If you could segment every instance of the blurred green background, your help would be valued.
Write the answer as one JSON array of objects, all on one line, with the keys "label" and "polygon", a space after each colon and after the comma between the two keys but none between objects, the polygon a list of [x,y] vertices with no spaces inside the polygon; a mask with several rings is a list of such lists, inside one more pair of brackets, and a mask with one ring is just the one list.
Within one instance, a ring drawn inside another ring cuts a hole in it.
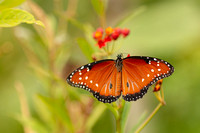
[{"label": "blurred green background", "polygon": [[[144,11],[135,16],[128,19],[119,26],[129,28],[131,32],[127,38],[118,42],[123,44],[117,53],[129,53],[132,55],[137,55],[150,56],[160,58],[169,62],[174,66],[175,70],[174,74],[168,78],[164,79],[163,86],[165,94],[166,106],[162,107],[148,125],[141,131],[145,133],[154,132],[175,132],[200,132],[200,89],[199,85],[200,79],[200,1],[198,0],[109,0],[107,4],[106,17],[107,26],[114,26],[126,16],[131,14],[139,8],[143,7]],[[22,126],[17,118],[21,112],[19,98],[15,86],[18,81],[23,83],[24,88],[31,114],[35,117],[41,117],[36,113],[42,109],[35,106],[34,98],[36,94],[45,94],[44,85],[48,86],[48,81],[43,81],[34,74],[24,50],[21,46],[20,41],[35,51],[38,56],[44,62],[44,70],[48,51],[32,25],[22,24],[14,28],[0,28],[0,106],[0,132],[5,133],[20,133],[24,132]],[[57,42],[61,41],[64,46],[59,50],[63,51],[56,65],[64,78],[73,69],[63,70],[70,66],[79,66],[88,63],[87,59],[81,51],[76,42],[76,38],[85,36],[82,30],[71,22],[64,22],[68,30],[67,34],[62,34],[63,29],[56,24],[60,17],[59,13],[54,10],[56,1],[50,0],[42,0],[44,1],[34,0],[47,14],[53,30],[56,34],[55,38]],[[131,102],[131,110],[128,118],[126,131],[131,130],[133,126],[137,123],[141,116],[144,112],[149,113],[155,108],[158,102],[155,97],[151,88],[149,92],[141,99],[136,102]],[[90,0],[76,0],[76,15],[72,17],[79,22],[85,24],[88,29],[90,28],[94,30],[100,26],[99,20],[97,15],[93,8]],[[114,118],[110,111],[106,110],[101,116],[97,123],[93,127],[92,132],[115,132],[115,126],[111,123]],[[19,7],[28,10],[28,9],[25,1],[25,3]],[[67,8],[68,2],[64,0],[63,8]],[[85,95],[89,96],[87,92]],[[92,34],[90,35],[92,40]]]}]

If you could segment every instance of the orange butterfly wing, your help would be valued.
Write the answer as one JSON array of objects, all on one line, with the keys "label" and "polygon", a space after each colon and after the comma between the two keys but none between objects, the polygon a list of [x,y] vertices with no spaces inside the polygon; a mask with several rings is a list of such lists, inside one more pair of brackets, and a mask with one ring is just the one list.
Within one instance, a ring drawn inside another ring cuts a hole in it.
[{"label": "orange butterfly wing", "polygon": [[120,97],[121,93],[121,72],[117,72],[117,70],[115,66],[115,62],[116,61],[107,59],[108,60],[103,60],[91,63],[83,66],[77,69],[68,76],[67,81],[71,86],[82,88],[89,91],[93,93],[94,97],[95,97],[100,101],[107,103],[113,102],[117,100]]},{"label": "orange butterfly wing", "polygon": [[127,101],[135,101],[138,99],[143,97],[143,96],[147,91],[149,87],[157,81],[164,78],[169,76],[173,73],[174,69],[172,65],[167,62],[156,58],[149,57],[135,56],[131,56],[133,57],[128,57],[124,59],[123,58],[122,77],[122,91],[123,99]]},{"label": "orange butterfly wing", "polygon": [[89,91],[93,93],[94,97],[101,101],[105,103],[110,103],[116,101],[120,96],[122,91],[123,99],[127,101],[135,101],[143,96],[147,91],[149,87],[157,81],[166,77],[170,76],[174,71],[173,66],[167,62],[156,58],[148,57],[132,56],[122,59],[122,66],[118,67],[116,63],[119,59],[115,60],[117,61],[108,59],[95,62],[85,65],[79,68],[74,71],[68,76],[67,81],[71,86],[82,88]]}]

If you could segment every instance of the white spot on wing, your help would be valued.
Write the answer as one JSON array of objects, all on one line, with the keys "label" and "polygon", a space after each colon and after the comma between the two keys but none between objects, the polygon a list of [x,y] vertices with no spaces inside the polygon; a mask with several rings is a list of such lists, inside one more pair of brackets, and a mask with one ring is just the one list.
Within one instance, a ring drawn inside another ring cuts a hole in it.
[{"label": "white spot on wing", "polygon": [[95,84],[97,88],[98,86],[97,82],[96,84]]},{"label": "white spot on wing", "polygon": [[144,78],[142,78],[142,82],[144,82]]},{"label": "white spot on wing", "polygon": [[154,72],[154,69],[151,69],[151,72]]},{"label": "white spot on wing", "polygon": [[88,76],[86,76],[85,79],[86,81],[88,78]]},{"label": "white spot on wing", "polygon": [[161,69],[158,69],[158,71],[161,71]]},{"label": "white spot on wing", "polygon": [[82,80],[81,76],[80,78],[79,76],[79,80]]},{"label": "white spot on wing", "polygon": [[151,76],[149,75],[151,74],[147,74],[147,77]]},{"label": "white spot on wing", "polygon": [[82,66],[81,69],[84,69],[84,66]]},{"label": "white spot on wing", "polygon": [[90,84],[91,83],[94,81],[90,80]]}]

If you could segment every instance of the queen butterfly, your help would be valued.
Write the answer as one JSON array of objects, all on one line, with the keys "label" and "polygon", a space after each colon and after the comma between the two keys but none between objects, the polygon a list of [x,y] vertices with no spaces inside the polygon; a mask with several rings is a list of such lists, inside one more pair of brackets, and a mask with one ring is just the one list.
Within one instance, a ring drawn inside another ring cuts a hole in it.
[{"label": "queen butterfly", "polygon": [[67,78],[67,82],[72,86],[82,88],[92,93],[94,97],[95,97],[100,101],[106,103],[110,103],[115,101],[122,95],[123,99],[127,101],[135,101],[138,99],[143,97],[147,91],[149,87],[157,81],[166,77],[170,76],[174,71],[174,67],[169,63],[160,59],[156,58],[140,56],[132,56],[122,59],[122,55],[118,55],[116,60],[108,59],[93,62],[80,67],[71,73]]}]

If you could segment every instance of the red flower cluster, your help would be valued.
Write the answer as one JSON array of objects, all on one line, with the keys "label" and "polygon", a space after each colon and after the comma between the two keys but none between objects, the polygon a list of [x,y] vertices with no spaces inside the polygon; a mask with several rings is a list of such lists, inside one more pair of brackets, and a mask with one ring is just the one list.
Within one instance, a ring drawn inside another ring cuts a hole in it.
[{"label": "red flower cluster", "polygon": [[93,34],[93,38],[97,41],[97,46],[98,44],[99,48],[105,47],[107,42],[109,42],[113,40],[117,40],[121,34],[124,37],[128,36],[130,32],[130,30],[126,28],[125,29],[115,28],[114,29],[110,27],[107,27],[105,30],[105,34],[104,36],[104,32],[102,28],[98,28]]}]

